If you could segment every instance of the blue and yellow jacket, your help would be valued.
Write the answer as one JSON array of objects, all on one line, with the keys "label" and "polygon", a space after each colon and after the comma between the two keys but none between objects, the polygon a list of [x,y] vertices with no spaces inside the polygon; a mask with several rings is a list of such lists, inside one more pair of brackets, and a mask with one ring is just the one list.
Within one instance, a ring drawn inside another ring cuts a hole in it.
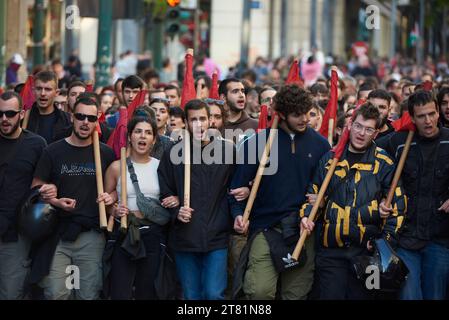
[{"label": "blue and yellow jacket", "polygon": [[[382,233],[389,240],[393,240],[402,224],[407,206],[407,199],[400,185],[396,188],[392,203],[393,212],[387,219],[382,219],[378,210],[378,206],[388,193],[395,170],[394,163],[385,151],[373,144],[364,154],[359,162],[354,164],[350,167],[347,159],[347,147],[337,165],[326,192],[324,212],[319,218],[323,225],[321,236],[322,246],[333,248],[351,245],[358,245],[365,246],[367,241],[371,238]],[[307,188],[309,193],[317,194],[330,166],[333,156],[333,152],[328,152],[321,158],[311,185]],[[312,208],[311,204],[305,203],[300,210],[300,218],[309,216]]]}]

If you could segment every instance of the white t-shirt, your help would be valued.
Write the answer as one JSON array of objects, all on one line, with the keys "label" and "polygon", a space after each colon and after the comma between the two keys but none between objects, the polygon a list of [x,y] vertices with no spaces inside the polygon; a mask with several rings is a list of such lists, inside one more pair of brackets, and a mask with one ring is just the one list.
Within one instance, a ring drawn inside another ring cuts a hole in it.
[{"label": "white t-shirt", "polygon": [[[157,171],[160,161],[152,157],[150,162],[144,164],[132,162],[137,178],[139,186],[141,191],[147,198],[151,198],[159,200],[160,190]],[[127,206],[130,211],[138,211],[136,199],[136,193],[134,187],[130,178],[130,174],[127,169]],[[121,179],[119,175],[119,177],[116,189],[120,200],[121,192]]]}]

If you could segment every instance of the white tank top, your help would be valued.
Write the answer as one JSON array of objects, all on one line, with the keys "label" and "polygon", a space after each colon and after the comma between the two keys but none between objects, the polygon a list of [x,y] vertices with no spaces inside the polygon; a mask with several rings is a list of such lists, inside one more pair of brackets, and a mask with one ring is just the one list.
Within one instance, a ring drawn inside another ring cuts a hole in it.
[{"label": "white tank top", "polygon": [[[157,171],[160,161],[152,157],[150,162],[144,164],[132,162],[137,178],[140,190],[147,198],[151,197],[151,198],[159,200],[160,190]],[[136,193],[134,187],[130,178],[130,174],[127,169],[127,195],[128,207],[130,211],[138,211],[136,199]],[[119,200],[121,196],[121,177],[119,176],[118,182],[116,188],[118,194]]]}]

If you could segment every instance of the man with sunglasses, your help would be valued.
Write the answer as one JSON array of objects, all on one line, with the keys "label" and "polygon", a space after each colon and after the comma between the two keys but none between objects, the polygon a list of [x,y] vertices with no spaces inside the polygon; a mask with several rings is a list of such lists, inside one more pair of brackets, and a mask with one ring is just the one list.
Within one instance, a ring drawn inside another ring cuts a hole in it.
[{"label": "man with sunglasses", "polygon": [[55,73],[48,71],[41,71],[35,76],[34,89],[33,89],[36,101],[33,106],[30,112],[29,120],[27,129],[43,137],[48,144],[66,137],[70,135],[71,129],[70,115],[54,106],[54,100],[58,93],[58,80]]},{"label": "man with sunglasses", "polygon": [[[18,215],[23,199],[29,190],[34,170],[46,144],[43,138],[26,130],[21,129],[20,122],[24,116],[21,97],[16,92],[6,92],[0,95],[0,300],[23,299],[23,285],[28,269],[29,240],[18,234],[17,225]],[[41,186],[41,197],[49,199],[56,196],[56,187],[51,185]]]},{"label": "man with sunglasses", "polygon": [[391,110],[391,98],[390,94],[386,91],[382,89],[375,89],[369,93],[368,98],[369,102],[377,107],[380,113],[381,117],[381,125],[378,133],[376,139],[377,140],[388,135],[395,131],[388,117]]},{"label": "man with sunglasses", "polygon": [[[66,271],[68,266],[75,265],[79,271],[80,287],[74,293],[76,299],[98,299],[102,283],[102,256],[105,243],[104,237],[99,228],[99,210],[97,200],[97,194],[92,133],[97,129],[99,104],[93,99],[81,97],[75,103],[73,113],[73,131],[70,136],[47,147],[44,151],[40,159],[34,175],[33,186],[51,182],[58,186],[57,197],[49,202],[57,208],[59,220],[54,234],[37,247],[34,256],[30,279],[32,284],[36,284],[43,289],[45,299],[68,299],[73,292],[66,284],[67,275]],[[114,151],[104,144],[100,143],[101,162],[103,175],[115,158]]]},{"label": "man with sunglasses", "polygon": [[[373,142],[381,125],[381,118],[378,109],[372,104],[368,102],[355,110],[354,121],[348,125],[350,132],[349,141],[337,165],[325,194],[325,202],[320,205],[324,210],[317,223],[322,224],[319,247],[316,253],[317,290],[320,299],[329,299],[334,300],[347,299],[354,300],[371,298],[373,292],[355,277],[355,273],[352,269],[352,259],[357,256],[368,255],[368,250],[373,249],[370,242],[374,238],[383,236],[393,244],[397,233],[403,223],[407,200],[401,187],[397,186],[390,208],[384,204],[395,170],[394,162],[383,149],[378,148]],[[314,222],[308,218],[335,153],[331,151],[325,154],[320,160],[313,179],[308,189],[307,201],[300,210],[301,226],[301,232],[311,232],[314,228]]]}]

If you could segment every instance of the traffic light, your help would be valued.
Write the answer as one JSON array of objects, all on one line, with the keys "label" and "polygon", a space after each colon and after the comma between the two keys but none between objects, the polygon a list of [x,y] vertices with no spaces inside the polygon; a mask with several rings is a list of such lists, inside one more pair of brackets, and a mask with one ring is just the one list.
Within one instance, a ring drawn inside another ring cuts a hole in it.
[{"label": "traffic light", "polygon": [[175,7],[179,5],[180,4],[180,0],[167,0],[168,5],[171,7]]},{"label": "traffic light", "polygon": [[188,20],[191,19],[192,15],[188,10],[184,10],[178,7],[174,7],[168,9],[166,16],[166,31],[169,36],[173,37],[174,35],[184,33],[189,31],[188,26],[184,23]]}]

